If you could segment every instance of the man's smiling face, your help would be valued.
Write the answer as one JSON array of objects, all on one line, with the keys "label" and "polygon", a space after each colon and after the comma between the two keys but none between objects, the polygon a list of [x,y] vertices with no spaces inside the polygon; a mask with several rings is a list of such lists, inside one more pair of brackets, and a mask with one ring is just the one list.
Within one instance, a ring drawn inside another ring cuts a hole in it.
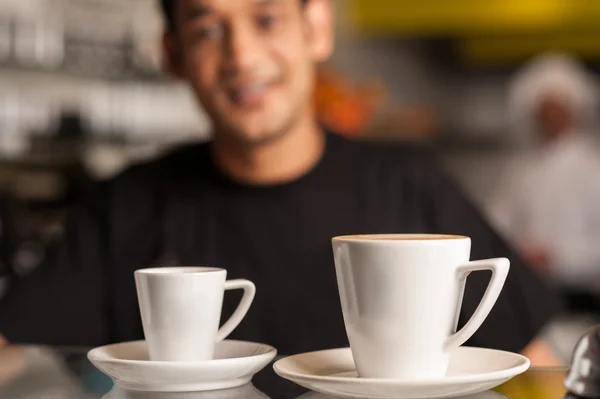
[{"label": "man's smiling face", "polygon": [[329,56],[332,46],[331,21],[328,0],[309,0],[305,5],[299,0],[176,0],[173,11],[173,29],[166,35],[165,45],[172,69],[191,84],[199,100],[217,128],[219,134],[226,134],[229,139],[249,145],[256,145],[285,133],[311,104],[315,65]]}]

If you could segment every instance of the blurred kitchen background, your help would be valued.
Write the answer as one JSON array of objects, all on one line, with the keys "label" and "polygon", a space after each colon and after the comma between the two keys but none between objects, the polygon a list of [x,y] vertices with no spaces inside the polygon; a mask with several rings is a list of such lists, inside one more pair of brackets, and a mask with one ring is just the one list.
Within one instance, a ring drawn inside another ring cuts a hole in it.
[{"label": "blurred kitchen background", "polygon": [[[3,273],[25,275],[43,259],[45,243],[60,235],[63,210],[95,179],[109,178],[130,163],[153,156],[182,142],[210,138],[210,125],[185,86],[162,75],[160,46],[162,23],[155,0],[0,0],[0,268]],[[546,52],[565,52],[580,60],[592,75],[600,65],[600,2],[596,0],[338,0],[337,52],[320,73],[315,100],[322,122],[349,137],[368,140],[407,140],[425,143],[439,151],[445,164],[475,202],[485,208],[507,162],[530,146],[531,138],[511,127],[507,101],[509,84],[515,73],[533,57]]]}]

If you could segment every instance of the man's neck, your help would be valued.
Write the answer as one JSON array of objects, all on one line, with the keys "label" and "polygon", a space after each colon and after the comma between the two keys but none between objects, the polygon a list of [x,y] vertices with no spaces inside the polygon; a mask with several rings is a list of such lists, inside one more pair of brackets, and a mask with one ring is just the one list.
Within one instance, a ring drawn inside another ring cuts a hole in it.
[{"label": "man's neck", "polygon": [[237,182],[253,185],[270,185],[287,183],[295,180],[306,174],[319,162],[324,150],[324,134],[317,124],[308,123],[296,127],[270,142],[255,146],[237,146],[230,143],[216,139],[212,142],[213,155],[218,166],[224,173]]}]

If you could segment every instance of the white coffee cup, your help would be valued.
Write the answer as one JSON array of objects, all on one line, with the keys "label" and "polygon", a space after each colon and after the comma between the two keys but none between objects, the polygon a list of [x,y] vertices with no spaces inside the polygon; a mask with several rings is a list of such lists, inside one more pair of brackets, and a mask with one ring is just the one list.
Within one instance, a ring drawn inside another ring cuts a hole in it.
[{"label": "white coffee cup", "polygon": [[[505,258],[492,259],[469,262],[471,243],[470,238],[462,236],[434,235],[358,235],[338,237],[332,239],[338,285],[346,330],[359,377],[373,378],[422,379],[443,377],[447,371],[451,350],[466,342],[482,324],[493,307],[502,289],[509,270],[509,261]],[[470,319],[460,331],[456,332],[466,278],[469,273],[481,270],[492,270],[491,280],[479,305]]]},{"label": "white coffee cup", "polygon": [[[241,322],[251,306],[255,293],[255,285],[247,280],[226,280],[226,269],[203,267],[166,267],[145,269],[135,271],[135,279],[144,334],[148,345],[150,361],[203,361],[212,359],[216,343],[226,338]],[[243,289],[244,293],[239,305],[230,318],[219,328],[224,290]]]}]

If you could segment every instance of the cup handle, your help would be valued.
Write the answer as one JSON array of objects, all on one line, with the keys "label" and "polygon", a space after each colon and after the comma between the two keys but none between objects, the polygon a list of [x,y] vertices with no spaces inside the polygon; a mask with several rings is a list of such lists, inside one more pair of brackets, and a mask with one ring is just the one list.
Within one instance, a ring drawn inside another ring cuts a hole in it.
[{"label": "cup handle", "polygon": [[247,313],[253,301],[256,290],[255,286],[251,281],[242,279],[238,279],[234,280],[230,280],[225,282],[224,290],[244,289],[244,294],[237,308],[228,320],[222,325],[217,334],[216,341],[219,342],[223,340],[230,335],[243,319]]},{"label": "cup handle", "polygon": [[496,258],[494,259],[480,260],[467,263],[458,267],[457,272],[460,278],[466,278],[472,271],[491,270],[492,274],[490,281],[481,301],[468,322],[458,331],[454,334],[447,338],[444,344],[444,350],[450,350],[463,344],[477,331],[489,314],[496,302],[501,292],[509,271],[510,263],[508,259],[504,258]]}]

